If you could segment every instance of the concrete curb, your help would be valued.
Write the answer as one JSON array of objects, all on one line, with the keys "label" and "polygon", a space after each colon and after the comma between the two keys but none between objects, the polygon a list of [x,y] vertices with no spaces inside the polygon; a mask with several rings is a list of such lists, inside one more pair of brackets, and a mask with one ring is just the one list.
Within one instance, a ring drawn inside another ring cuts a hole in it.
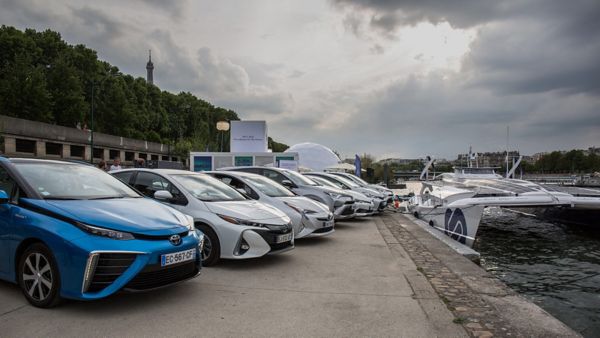
[{"label": "concrete curb", "polygon": [[581,336],[539,307],[518,294],[486,271],[446,245],[404,215],[389,213],[381,215],[381,220],[408,255],[415,263],[417,268],[428,281],[441,299],[455,316],[454,322],[462,325],[469,334],[474,337],[581,337]]}]

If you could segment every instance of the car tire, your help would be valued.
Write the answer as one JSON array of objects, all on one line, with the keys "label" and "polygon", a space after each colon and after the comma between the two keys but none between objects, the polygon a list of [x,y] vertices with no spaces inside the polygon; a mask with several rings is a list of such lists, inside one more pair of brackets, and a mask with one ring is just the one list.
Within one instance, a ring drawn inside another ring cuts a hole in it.
[{"label": "car tire", "polygon": [[57,306],[61,302],[60,293],[60,277],[59,270],[53,255],[48,247],[41,243],[35,243],[28,247],[19,258],[17,275],[18,283],[27,301],[34,306],[42,308],[49,308]]},{"label": "car tire", "polygon": [[218,263],[220,259],[220,244],[219,239],[217,235],[212,228],[204,224],[198,224],[196,227],[203,232],[205,236],[204,241],[204,247],[201,253],[202,265],[205,266],[212,266]]}]

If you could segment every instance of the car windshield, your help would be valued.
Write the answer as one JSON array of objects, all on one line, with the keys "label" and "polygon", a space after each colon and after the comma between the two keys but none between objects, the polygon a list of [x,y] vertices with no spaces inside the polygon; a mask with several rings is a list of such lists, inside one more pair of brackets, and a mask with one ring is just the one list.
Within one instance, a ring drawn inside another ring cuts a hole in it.
[{"label": "car windshield", "polygon": [[336,175],[345,179],[350,180],[360,185],[365,186],[370,184],[361,178],[357,176],[353,175]]},{"label": "car windshield", "polygon": [[350,180],[339,176],[333,175],[332,175],[336,180],[350,187],[351,188],[355,188],[360,187],[359,185],[354,182]]},{"label": "car windshield", "polygon": [[214,178],[207,175],[197,174],[183,174],[181,175],[172,175],[173,179],[183,186],[186,190],[196,198],[202,201],[208,202],[227,201],[242,201],[247,199],[244,196],[234,189],[226,184]]},{"label": "car windshield", "polygon": [[320,184],[321,185],[326,187],[339,189],[343,186],[341,184],[337,184],[329,181],[321,177],[315,176],[311,176],[310,179]]},{"label": "car windshield", "polygon": [[268,196],[273,197],[288,197],[296,195],[283,186],[268,178],[260,176],[256,176],[254,177],[246,177],[245,179],[256,187],[260,191]]},{"label": "car windshield", "polygon": [[340,189],[345,189],[344,185],[336,181],[337,182],[333,182],[328,180],[321,177],[315,176],[311,176],[311,179],[321,184],[321,185],[333,188]]},{"label": "car windshield", "polygon": [[33,189],[35,189],[45,200],[63,200],[105,199],[131,197],[141,197],[138,193],[119,180],[101,170],[91,166],[68,163],[14,163],[15,167]]},{"label": "car windshield", "polygon": [[290,179],[291,179],[293,183],[299,186],[303,185],[312,186],[318,186],[318,184],[312,180],[294,171],[288,170],[289,171],[285,171],[285,172]]}]

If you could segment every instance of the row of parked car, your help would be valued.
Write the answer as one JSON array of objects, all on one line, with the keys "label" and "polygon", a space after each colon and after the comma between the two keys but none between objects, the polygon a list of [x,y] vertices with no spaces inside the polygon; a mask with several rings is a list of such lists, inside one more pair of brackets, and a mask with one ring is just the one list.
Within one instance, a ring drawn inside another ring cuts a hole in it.
[{"label": "row of parked car", "polygon": [[63,298],[90,300],[106,297],[118,291],[148,291],[198,276],[201,267],[217,264],[220,259],[249,259],[293,249],[295,240],[307,237],[325,236],[334,232],[335,220],[372,215],[384,209],[394,194],[384,187],[370,185],[356,176],[342,173],[309,173],[304,175],[280,168],[252,167],[223,168],[219,171],[200,173],[178,170],[136,168],[116,171],[109,174],[90,166],[70,162],[29,159],[9,159],[0,157],[0,278],[18,284],[29,302],[37,307],[53,307]]}]

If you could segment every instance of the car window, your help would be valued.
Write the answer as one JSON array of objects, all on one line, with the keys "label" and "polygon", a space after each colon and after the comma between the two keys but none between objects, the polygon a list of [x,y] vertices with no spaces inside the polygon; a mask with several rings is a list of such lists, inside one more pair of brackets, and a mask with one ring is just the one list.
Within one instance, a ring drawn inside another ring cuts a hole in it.
[{"label": "car window", "polygon": [[298,173],[294,171],[288,170],[286,170],[286,173],[291,181],[295,184],[301,186],[299,185],[312,186],[318,186],[318,184],[309,178]]},{"label": "car window", "polygon": [[5,168],[0,167],[0,190],[2,190],[6,193],[10,200],[11,195],[12,195],[15,184],[15,183],[12,178],[8,175],[8,173]]},{"label": "car window", "polygon": [[142,171],[138,172],[138,173],[133,186],[143,194],[146,196],[153,198],[156,191],[163,190],[169,190],[170,183],[160,176],[156,174]]},{"label": "car window", "polygon": [[280,184],[285,180],[291,181],[283,175],[278,172],[273,170],[269,170],[265,169],[264,171],[263,169],[263,176],[264,176],[275,181]]},{"label": "car window", "polygon": [[122,172],[111,174],[126,184],[130,184],[131,180],[131,178],[135,172],[136,171],[124,171],[126,172]]},{"label": "car window", "polygon": [[261,198],[260,197],[252,188],[242,181],[240,179],[227,177],[229,181],[229,185],[236,189],[241,189],[249,196],[253,199],[257,200]]}]

